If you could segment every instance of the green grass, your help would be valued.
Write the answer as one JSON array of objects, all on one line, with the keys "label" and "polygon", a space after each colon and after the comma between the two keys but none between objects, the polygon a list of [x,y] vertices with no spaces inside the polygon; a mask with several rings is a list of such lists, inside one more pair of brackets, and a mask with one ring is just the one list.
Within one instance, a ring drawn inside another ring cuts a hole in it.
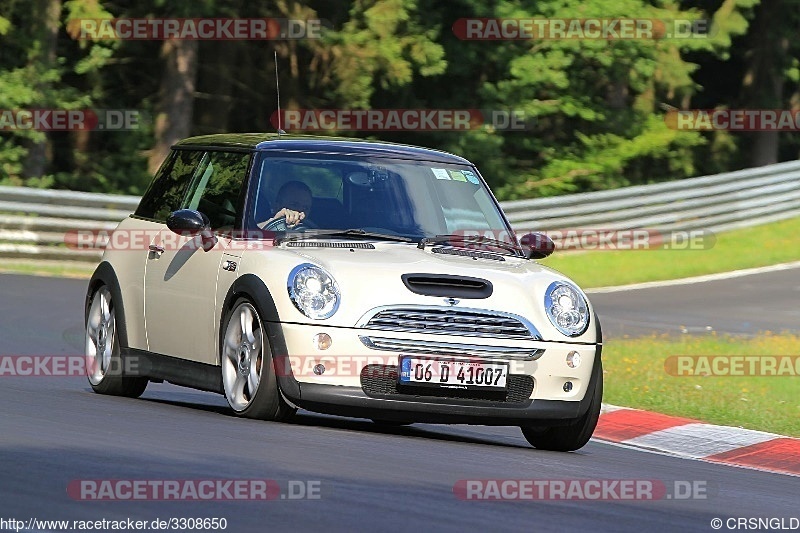
[{"label": "green grass", "polygon": [[614,405],[637,408],[696,419],[716,424],[737,426],[792,436],[800,437],[800,375],[784,376],[697,376],[685,377],[670,375],[665,368],[665,360],[672,355],[800,355],[800,336],[788,334],[777,335],[767,332],[755,338],[719,337],[713,334],[701,337],[687,336],[678,339],[652,336],[644,338],[608,340],[603,349],[605,377],[604,402]]},{"label": "green grass", "polygon": [[94,263],[84,263],[76,261],[61,262],[57,261],[10,260],[0,264],[0,273],[9,273],[55,277],[59,277],[83,279],[89,279],[97,265]]},{"label": "green grass", "polygon": [[608,250],[556,253],[540,262],[570,277],[583,288],[590,288],[687,277],[769,265],[800,260],[800,217],[750,228],[726,232],[716,235],[716,241],[710,249],[690,250]]}]

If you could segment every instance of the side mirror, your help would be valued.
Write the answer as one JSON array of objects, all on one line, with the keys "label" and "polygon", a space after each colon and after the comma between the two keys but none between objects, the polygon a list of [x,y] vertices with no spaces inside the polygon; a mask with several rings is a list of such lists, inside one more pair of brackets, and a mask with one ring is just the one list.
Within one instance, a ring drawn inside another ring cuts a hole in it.
[{"label": "side mirror", "polygon": [[217,239],[210,227],[210,221],[206,215],[198,211],[189,209],[183,209],[172,212],[167,219],[167,227],[176,234],[183,236],[201,236],[204,251],[208,251],[214,247],[217,242]]},{"label": "side mirror", "polygon": [[540,259],[545,258],[552,254],[555,249],[555,245],[550,237],[543,233],[529,233],[521,236],[520,243],[525,253],[527,259]]}]

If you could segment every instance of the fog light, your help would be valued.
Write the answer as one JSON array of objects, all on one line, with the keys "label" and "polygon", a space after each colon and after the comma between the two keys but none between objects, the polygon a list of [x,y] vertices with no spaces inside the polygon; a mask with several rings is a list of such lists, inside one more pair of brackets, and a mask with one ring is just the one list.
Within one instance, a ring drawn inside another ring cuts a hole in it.
[{"label": "fog light", "polygon": [[327,350],[332,344],[332,338],[326,333],[319,333],[314,336],[314,344],[318,350]]},{"label": "fog light", "polygon": [[573,389],[573,385],[572,382],[568,381],[564,384],[563,388],[564,392],[570,393],[569,392]]},{"label": "fog light", "polygon": [[566,358],[567,365],[571,368],[577,368],[581,363],[581,357],[579,353],[575,351],[571,351]]},{"label": "fog light", "polygon": [[322,364],[318,364],[313,367],[313,371],[315,375],[320,375],[324,374],[325,370],[325,366]]}]

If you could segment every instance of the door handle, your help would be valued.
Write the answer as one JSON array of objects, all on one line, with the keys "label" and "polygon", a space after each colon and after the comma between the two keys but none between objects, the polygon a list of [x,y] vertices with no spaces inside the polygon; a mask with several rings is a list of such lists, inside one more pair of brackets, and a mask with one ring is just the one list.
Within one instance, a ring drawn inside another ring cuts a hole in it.
[{"label": "door handle", "polygon": [[151,244],[150,246],[149,244],[149,251],[154,253],[159,254],[163,253],[165,250],[165,248],[158,245]]}]

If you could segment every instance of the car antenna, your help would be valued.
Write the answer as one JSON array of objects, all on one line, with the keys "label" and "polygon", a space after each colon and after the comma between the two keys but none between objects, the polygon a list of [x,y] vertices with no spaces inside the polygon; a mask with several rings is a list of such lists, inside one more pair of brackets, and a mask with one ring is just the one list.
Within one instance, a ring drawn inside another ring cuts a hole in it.
[{"label": "car antenna", "polygon": [[276,80],[277,108],[278,122],[278,128],[277,132],[279,136],[286,133],[282,128],[281,119],[280,93],[279,85],[278,70],[277,54],[277,50],[274,50],[274,57]]}]

